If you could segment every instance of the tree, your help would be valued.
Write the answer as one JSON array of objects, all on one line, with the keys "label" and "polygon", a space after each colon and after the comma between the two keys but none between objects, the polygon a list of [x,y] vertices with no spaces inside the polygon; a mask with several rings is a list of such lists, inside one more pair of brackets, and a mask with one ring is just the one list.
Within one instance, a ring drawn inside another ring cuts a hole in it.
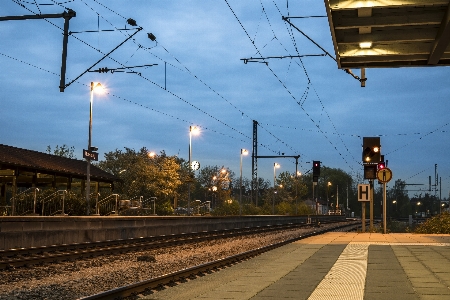
[{"label": "tree", "polygon": [[410,200],[408,194],[405,188],[406,186],[406,182],[399,179],[395,181],[393,188],[387,190],[387,196],[388,208],[391,207],[391,215],[394,217],[408,217],[412,212],[412,208],[410,204]]},{"label": "tree", "polygon": [[[321,172],[318,182],[314,189],[315,197],[323,203],[327,203],[330,207],[334,207],[338,201],[338,203],[340,208],[347,209],[347,198],[348,200],[348,206],[350,211],[356,211],[360,213],[361,207],[357,200],[357,184],[355,184],[351,175],[340,169],[332,168],[322,165]],[[306,184],[308,189],[307,196],[308,198],[312,198],[312,174],[303,175],[303,179]]]},{"label": "tree", "polygon": [[176,157],[166,155],[162,150],[159,155],[150,153],[145,147],[138,152],[133,149],[125,148],[125,151],[118,150],[111,152],[105,154],[105,160],[99,162],[99,167],[119,177],[122,180],[116,184],[115,192],[119,194],[122,199],[136,199],[142,196],[144,201],[152,197],[157,197],[156,206],[158,211],[162,211],[167,214],[167,201],[171,205],[173,200],[179,197],[178,189],[181,184],[182,173],[179,161]]},{"label": "tree", "polygon": [[281,172],[276,180],[276,184],[280,187],[279,192],[279,197],[281,201],[285,201],[292,202],[297,199],[306,197],[307,193],[308,193],[308,189],[306,185],[303,181],[302,176],[295,176],[295,173],[285,172]]},{"label": "tree", "polygon": [[223,205],[226,201],[231,199],[232,194],[233,190],[233,185],[235,174],[229,169],[224,167],[212,166],[206,166],[201,169],[198,173],[196,180],[198,184],[195,194],[200,198],[205,200],[211,199],[212,207],[216,208],[217,207]]},{"label": "tree", "polygon": [[76,158],[76,155],[74,154],[75,148],[76,147],[72,146],[70,147],[65,144],[61,145],[63,146],[56,145],[55,150],[54,148],[53,153],[50,145],[47,146],[46,152],[49,154],[51,154],[63,157],[72,158]]}]

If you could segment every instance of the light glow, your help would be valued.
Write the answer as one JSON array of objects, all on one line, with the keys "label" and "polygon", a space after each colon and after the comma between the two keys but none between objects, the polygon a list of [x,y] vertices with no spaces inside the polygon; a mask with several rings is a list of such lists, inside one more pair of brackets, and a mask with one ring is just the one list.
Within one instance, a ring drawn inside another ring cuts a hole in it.
[{"label": "light glow", "polygon": [[91,85],[91,91],[95,91],[98,94],[102,94],[104,91],[104,89],[101,83],[97,82],[92,82]]},{"label": "light glow", "polygon": [[361,42],[359,45],[361,49],[368,49],[372,47],[372,42]]},{"label": "light glow", "polygon": [[190,132],[195,135],[197,135],[201,132],[200,131],[199,127],[195,126],[190,126]]}]

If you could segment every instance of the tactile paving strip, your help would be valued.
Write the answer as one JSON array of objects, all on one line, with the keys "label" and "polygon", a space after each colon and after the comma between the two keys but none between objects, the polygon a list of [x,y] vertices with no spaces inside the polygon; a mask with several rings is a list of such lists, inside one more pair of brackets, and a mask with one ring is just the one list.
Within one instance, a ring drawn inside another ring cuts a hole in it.
[{"label": "tactile paving strip", "polygon": [[368,253],[369,243],[365,244],[355,244],[349,243],[336,262],[308,299],[313,300],[334,299],[332,300],[343,299],[347,300],[352,299],[363,299],[364,297],[365,277],[366,279]]}]

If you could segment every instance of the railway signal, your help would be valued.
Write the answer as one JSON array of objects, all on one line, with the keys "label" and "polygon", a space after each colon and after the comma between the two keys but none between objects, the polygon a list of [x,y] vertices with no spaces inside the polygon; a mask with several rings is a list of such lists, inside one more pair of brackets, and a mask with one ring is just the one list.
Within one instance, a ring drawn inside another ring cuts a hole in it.
[{"label": "railway signal", "polygon": [[376,163],[380,162],[381,158],[381,151],[380,138],[378,137],[363,137],[363,146],[362,159],[363,163]]},{"label": "railway signal", "polygon": [[313,161],[313,176],[320,176],[320,161]]},{"label": "railway signal", "polygon": [[320,175],[320,161],[313,161],[313,182],[318,182],[318,178]]}]

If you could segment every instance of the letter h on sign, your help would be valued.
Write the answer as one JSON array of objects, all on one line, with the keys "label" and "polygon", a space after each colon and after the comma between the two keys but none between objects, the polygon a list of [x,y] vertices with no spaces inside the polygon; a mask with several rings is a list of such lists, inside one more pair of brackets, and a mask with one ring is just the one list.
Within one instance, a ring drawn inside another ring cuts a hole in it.
[{"label": "letter h on sign", "polygon": [[358,184],[358,201],[370,201],[369,197],[370,185],[368,184]]}]

